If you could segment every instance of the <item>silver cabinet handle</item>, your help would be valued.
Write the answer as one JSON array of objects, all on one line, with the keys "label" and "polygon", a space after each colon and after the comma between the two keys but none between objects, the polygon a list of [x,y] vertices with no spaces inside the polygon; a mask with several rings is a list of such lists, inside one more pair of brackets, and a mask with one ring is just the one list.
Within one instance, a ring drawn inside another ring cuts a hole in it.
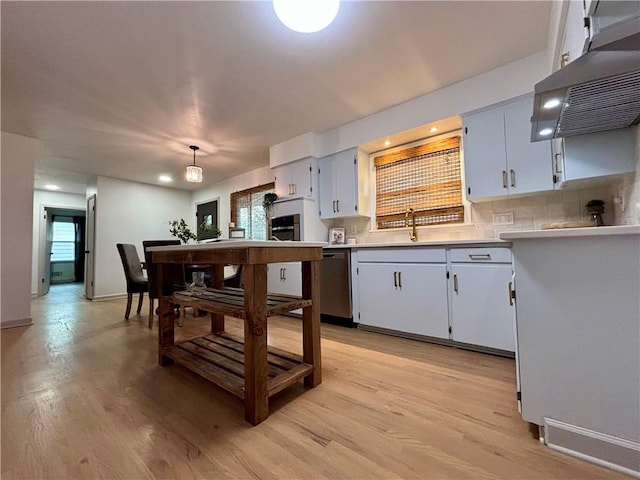
[{"label": "silver cabinet handle", "polygon": [[397,280],[397,273],[399,272],[394,271],[394,286],[397,290],[398,285]]},{"label": "silver cabinet handle", "polygon": [[508,188],[507,181],[507,171],[505,170],[502,171],[503,181],[503,188]]},{"label": "silver cabinet handle", "polygon": [[296,187],[298,186],[296,184],[292,184],[292,194],[294,194],[295,196],[297,189]]},{"label": "silver cabinet handle", "polygon": [[515,175],[515,171],[512,169],[510,169],[511,183],[511,187],[515,187],[516,185]]},{"label": "silver cabinet handle", "polygon": [[513,282],[509,282],[508,285],[508,293],[510,307],[514,305],[513,300],[514,297],[513,292]]},{"label": "silver cabinet handle", "polygon": [[454,274],[453,278],[454,286],[454,290],[457,294],[458,292],[458,281],[457,274]]},{"label": "silver cabinet handle", "polygon": [[489,260],[491,259],[491,255],[487,253],[484,254],[472,253],[468,255],[471,260]]},{"label": "silver cabinet handle", "polygon": [[398,285],[400,289],[402,289],[401,272],[398,272]]},{"label": "silver cabinet handle", "polygon": [[336,210],[336,203],[335,199],[332,203],[333,211],[335,214]]},{"label": "silver cabinet handle", "polygon": [[336,200],[336,211],[339,212],[340,212],[339,207],[339,200]]},{"label": "silver cabinet handle", "polygon": [[562,169],[560,167],[559,156],[560,158],[562,154],[560,153],[556,153],[554,156],[554,169],[555,173],[562,173]]},{"label": "silver cabinet handle", "polygon": [[283,271],[283,275],[282,277],[283,281],[286,281],[286,268],[283,268],[282,271]]}]

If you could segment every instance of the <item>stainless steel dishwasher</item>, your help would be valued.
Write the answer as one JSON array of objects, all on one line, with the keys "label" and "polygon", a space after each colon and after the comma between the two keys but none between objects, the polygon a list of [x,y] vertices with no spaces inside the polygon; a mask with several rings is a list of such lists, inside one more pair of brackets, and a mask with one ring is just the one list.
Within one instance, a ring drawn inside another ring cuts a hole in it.
[{"label": "stainless steel dishwasher", "polygon": [[351,281],[350,267],[351,261],[349,248],[330,248],[324,250],[320,278],[321,283],[320,292],[320,297],[321,317],[324,322],[335,323],[347,326],[354,326],[352,314]]}]

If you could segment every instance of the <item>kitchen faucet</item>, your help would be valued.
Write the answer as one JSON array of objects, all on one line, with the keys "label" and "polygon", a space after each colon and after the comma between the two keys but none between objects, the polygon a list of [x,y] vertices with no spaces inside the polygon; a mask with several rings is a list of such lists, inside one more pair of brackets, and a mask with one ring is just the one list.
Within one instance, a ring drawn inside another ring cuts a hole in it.
[{"label": "kitchen faucet", "polygon": [[408,208],[405,212],[405,226],[409,227],[409,215],[411,215],[412,223],[412,232],[410,235],[410,239],[412,242],[416,242],[417,240],[416,221],[415,216],[415,212],[413,208]]}]

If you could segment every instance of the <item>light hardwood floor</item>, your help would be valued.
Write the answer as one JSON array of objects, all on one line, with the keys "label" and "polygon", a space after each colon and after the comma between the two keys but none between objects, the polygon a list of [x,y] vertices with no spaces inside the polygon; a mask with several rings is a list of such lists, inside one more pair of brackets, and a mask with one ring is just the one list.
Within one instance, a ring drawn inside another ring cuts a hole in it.
[{"label": "light hardwood floor", "polygon": [[[94,302],[84,300],[78,285],[53,286],[50,295],[32,301],[34,325],[1,331],[1,479],[229,478],[300,479],[374,478],[441,479],[481,478],[534,479],[569,478],[628,478],[618,473],[554,452],[537,442],[517,412],[515,398],[515,367],[514,360],[322,324],[323,384],[307,391],[301,383],[271,399],[270,418],[254,428],[244,421],[243,402],[179,366],[160,367],[157,363],[157,318],[152,332],[147,328],[146,299],[142,314],[124,321],[125,300]],[[274,317],[269,322],[269,344],[300,353],[300,320]],[[184,328],[176,327],[177,336],[190,336],[206,330],[209,320],[187,316]],[[236,319],[227,319],[228,330],[240,334],[242,326]]]}]

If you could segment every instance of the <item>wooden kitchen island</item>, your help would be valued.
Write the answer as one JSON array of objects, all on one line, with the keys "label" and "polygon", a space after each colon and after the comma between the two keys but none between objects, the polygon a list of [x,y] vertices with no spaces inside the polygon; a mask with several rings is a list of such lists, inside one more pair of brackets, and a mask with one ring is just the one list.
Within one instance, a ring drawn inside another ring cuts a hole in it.
[{"label": "wooden kitchen island", "polygon": [[[268,417],[268,398],[303,378],[306,387],[315,387],[321,383],[319,273],[323,242],[223,241],[215,243],[151,248],[154,272],[157,276],[160,302],[159,321],[159,363],[164,366],[174,362],[184,366],[244,400],[245,404],[245,419],[255,426]],[[302,307],[302,334],[303,356],[297,355],[267,346],[267,317],[295,310]],[[174,342],[174,304],[187,304],[195,309],[211,313],[211,334],[178,343]],[[302,261],[302,297],[267,293],[267,267],[269,263]],[[200,293],[186,291],[167,296],[161,293],[170,290],[173,280],[169,274],[170,264],[208,265],[212,274],[211,287]],[[223,270],[226,264],[243,265],[244,290],[224,287]],[[244,319],[244,339],[236,338],[224,332],[224,315]]]}]

